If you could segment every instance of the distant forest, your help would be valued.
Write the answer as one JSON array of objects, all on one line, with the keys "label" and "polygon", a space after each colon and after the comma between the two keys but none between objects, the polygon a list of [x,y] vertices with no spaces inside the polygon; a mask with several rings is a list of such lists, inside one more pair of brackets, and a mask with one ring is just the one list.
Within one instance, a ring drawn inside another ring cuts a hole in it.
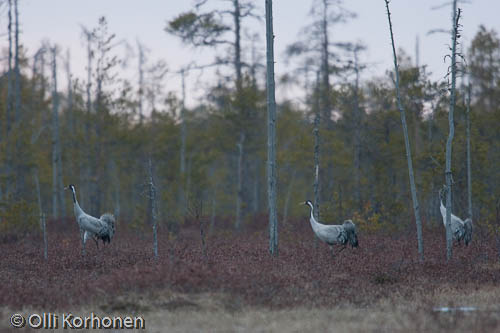
[{"label": "distant forest", "polygon": [[[96,217],[106,211],[114,212],[119,222],[138,229],[149,226],[151,220],[148,196],[148,165],[150,158],[157,194],[157,213],[160,225],[180,225],[198,209],[213,224],[237,229],[250,227],[256,215],[267,214],[267,132],[266,85],[262,74],[266,64],[251,56],[243,26],[258,13],[251,1],[241,1],[230,11],[203,8],[203,3],[190,11],[166,18],[165,33],[176,35],[187,47],[224,49],[226,58],[212,58],[211,69],[223,68],[196,107],[185,107],[186,90],[181,94],[167,93],[162,84],[165,75],[193,75],[201,69],[199,64],[170,69],[164,62],[150,63],[143,56],[143,46],[137,42],[139,82],[130,82],[120,77],[120,59],[113,48],[119,36],[114,36],[112,23],[101,17],[94,27],[82,27],[83,51],[87,58],[86,77],[75,77],[69,70],[70,57],[63,46],[46,42],[40,49],[28,55],[18,28],[22,16],[13,3],[0,23],[7,26],[8,44],[3,43],[0,83],[0,232],[26,232],[37,226],[41,212],[51,219],[73,216],[71,196],[63,187],[74,183],[81,207]],[[334,45],[332,27],[352,18],[354,13],[326,7],[314,14],[309,34],[288,47],[287,54],[298,66],[283,77],[276,77],[276,86],[285,85],[303,93],[295,99],[277,101],[278,224],[307,215],[308,210],[297,204],[314,197],[314,127],[318,127],[320,219],[333,222],[352,218],[361,232],[402,231],[415,228],[403,133],[395,93],[393,68],[388,68],[385,76],[359,80],[366,65],[358,61],[358,55],[369,51],[357,43]],[[455,137],[453,143],[453,215],[467,217],[466,112],[470,108],[473,222],[479,231],[492,232],[500,227],[500,42],[497,32],[481,26],[469,44],[462,45],[455,114]],[[438,193],[445,181],[445,149],[448,132],[449,87],[446,79],[432,80],[424,64],[418,64],[403,50],[398,50],[401,95],[407,118],[416,184],[424,228],[442,227]]]}]

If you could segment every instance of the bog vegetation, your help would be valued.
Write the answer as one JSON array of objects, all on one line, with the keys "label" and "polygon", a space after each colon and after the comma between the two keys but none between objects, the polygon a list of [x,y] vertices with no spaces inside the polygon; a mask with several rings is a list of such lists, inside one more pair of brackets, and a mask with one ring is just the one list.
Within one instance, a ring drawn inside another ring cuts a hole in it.
[{"label": "bog vegetation", "polygon": [[[145,58],[142,44],[138,43],[138,82],[129,82],[118,75],[125,57],[117,53],[113,24],[102,17],[94,27],[82,27],[82,36],[88,61],[86,78],[73,77],[64,47],[46,42],[38,51],[24,45],[18,33],[18,8],[9,2],[8,48],[4,48],[0,86],[0,246],[6,259],[1,261],[0,286],[1,303],[16,307],[26,302],[39,306],[82,302],[97,295],[86,292],[98,287],[117,294],[129,287],[166,286],[185,291],[227,290],[254,304],[282,306],[292,303],[326,305],[346,301],[360,305],[366,300],[354,292],[369,285],[373,298],[395,291],[410,297],[415,294],[408,285],[428,291],[442,282],[457,289],[467,284],[498,284],[498,269],[493,269],[500,253],[500,42],[497,32],[481,26],[463,52],[465,60],[457,83],[453,153],[452,214],[468,217],[466,119],[470,116],[472,211],[475,238],[467,251],[456,251],[457,260],[443,266],[445,242],[438,194],[444,181],[446,139],[448,135],[449,86],[445,80],[433,80],[424,65],[417,65],[403,49],[398,51],[400,99],[406,113],[427,261],[416,260],[416,239],[403,134],[391,69],[385,76],[359,80],[364,65],[358,62],[359,53],[368,52],[359,44],[333,43],[329,28],[356,16],[323,0],[312,14],[311,37],[289,46],[287,56],[297,64],[286,77],[276,78],[277,84],[287,84],[304,93],[296,100],[277,100],[277,208],[280,230],[280,256],[275,262],[267,254],[264,217],[267,213],[267,133],[266,86],[261,63],[242,47],[252,45],[240,31],[247,19],[256,19],[258,11],[251,1],[235,1],[231,11],[205,10],[203,0],[192,11],[178,15],[167,23],[165,30],[192,47],[228,47],[227,58],[213,60],[209,67],[222,70],[195,107],[185,107],[186,86],[180,96],[164,89],[165,75],[188,75],[201,69],[201,64],[168,70],[165,62],[149,63]],[[71,182],[77,186],[80,205],[94,217],[109,209],[117,218],[116,242],[107,249],[109,256],[79,257],[78,229],[72,217],[71,196],[62,188]],[[303,219],[309,211],[296,203],[311,199],[318,200],[321,221],[353,220],[359,233],[360,248],[338,257],[335,266],[323,265],[330,253],[314,248],[309,224]],[[47,267],[37,265],[40,237],[39,215],[48,215],[49,258]],[[152,266],[150,232],[153,222],[158,224],[159,260]],[[154,203],[148,194],[153,177],[156,191]],[[63,296],[53,289],[72,290]],[[339,266],[348,278],[337,275]],[[342,288],[332,288],[341,280]]]}]

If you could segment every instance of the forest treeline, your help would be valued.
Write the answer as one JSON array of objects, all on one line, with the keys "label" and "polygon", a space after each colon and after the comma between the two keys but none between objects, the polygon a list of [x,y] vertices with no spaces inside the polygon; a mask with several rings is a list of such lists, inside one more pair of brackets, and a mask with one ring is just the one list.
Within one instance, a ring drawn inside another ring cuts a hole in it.
[{"label": "forest treeline", "polygon": [[[247,52],[236,43],[230,44],[229,61],[217,59],[212,66],[236,66],[233,74],[219,76],[196,107],[185,108],[184,96],[161,92],[165,63],[148,64],[139,62],[139,83],[131,83],[119,77],[121,58],[111,51],[117,39],[105,18],[101,18],[95,28],[82,30],[86,47],[81,50],[88,56],[87,78],[75,78],[69,70],[69,57],[62,47],[47,42],[36,53],[24,47],[15,27],[17,15],[12,15],[9,28],[9,48],[3,47],[2,75],[0,79],[0,230],[23,230],[37,223],[41,211],[49,217],[72,216],[71,196],[62,188],[69,184],[75,184],[81,206],[94,216],[108,210],[117,215],[120,222],[141,227],[151,219],[148,196],[148,161],[151,157],[157,193],[158,223],[180,223],[197,209],[213,223],[228,221],[236,228],[252,225],[252,217],[267,212],[266,158],[267,154],[266,91],[258,61],[237,64],[235,54]],[[350,217],[364,232],[414,228],[404,141],[391,70],[384,76],[360,80],[359,75],[365,67],[357,61],[359,53],[370,51],[344,44],[343,61],[314,56],[299,42],[289,47],[287,56],[303,60],[304,67],[291,69],[289,74],[277,81],[277,86],[286,84],[303,93],[300,98],[279,101],[277,107],[278,216],[280,225],[309,211],[296,204],[314,196],[314,124],[319,125],[320,166],[319,171],[320,219],[339,222]],[[471,88],[470,102],[473,218],[475,225],[492,230],[500,225],[500,39],[495,31],[480,27],[469,45],[465,45],[463,71],[458,85],[452,167],[453,173],[453,214],[467,216],[467,182],[465,128],[468,81]],[[407,54],[399,51],[400,85],[403,105],[406,111],[419,201],[424,227],[441,224],[438,192],[444,184],[445,146],[448,130],[449,93],[446,79],[433,80],[424,66],[417,66]],[[224,34],[235,32],[232,27],[218,25],[213,15],[190,12],[174,18],[165,30],[196,46],[216,47]],[[251,12],[256,8],[246,7],[232,16]],[[186,35],[186,31],[202,31],[207,34]],[[195,67],[176,71],[180,76]],[[354,14],[342,13],[343,19]]]}]

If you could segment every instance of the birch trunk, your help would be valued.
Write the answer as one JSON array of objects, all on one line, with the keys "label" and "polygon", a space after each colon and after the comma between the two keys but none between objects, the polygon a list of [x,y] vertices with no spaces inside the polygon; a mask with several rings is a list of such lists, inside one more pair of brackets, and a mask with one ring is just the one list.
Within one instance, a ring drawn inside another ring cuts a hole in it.
[{"label": "birch trunk", "polygon": [[389,8],[389,0],[384,0],[386,5],[389,26],[392,48],[396,80],[395,85],[396,83],[397,104],[400,112],[404,136],[410,184],[411,193],[416,224],[417,232],[418,251],[422,262],[424,259],[424,254],[422,232],[422,226],[420,216],[418,199],[417,198],[417,192],[414,177],[412,162],[411,149],[409,141],[405,112],[401,100],[399,85],[399,71],[393,34],[391,18]]},{"label": "birch trunk", "polygon": [[268,166],[267,170],[268,184],[268,198],[269,220],[269,229],[270,233],[269,248],[271,255],[278,256],[278,229],[276,203],[277,182],[276,167],[276,112],[275,91],[274,68],[274,38],[273,27],[272,4],[272,0],[265,0],[266,14],[266,39],[267,61],[267,76],[266,80],[267,96],[268,130]]},{"label": "birch trunk", "polygon": [[452,194],[452,182],[453,184],[451,167],[452,149],[452,144],[454,136],[454,114],[456,94],[455,95],[456,85],[456,48],[458,32],[458,24],[460,13],[460,11],[457,16],[457,1],[453,0],[452,31],[451,77],[451,83],[449,111],[449,115],[448,119],[449,123],[449,133],[446,145],[446,161],[445,178],[447,191],[446,194],[446,229],[447,261],[451,260],[452,256],[452,245],[451,216]]}]

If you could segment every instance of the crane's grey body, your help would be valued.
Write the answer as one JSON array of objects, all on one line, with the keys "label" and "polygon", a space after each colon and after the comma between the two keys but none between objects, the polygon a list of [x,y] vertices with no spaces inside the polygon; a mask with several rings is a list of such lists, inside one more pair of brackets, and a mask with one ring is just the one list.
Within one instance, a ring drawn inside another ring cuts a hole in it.
[{"label": "crane's grey body", "polygon": [[[472,238],[472,220],[468,217],[464,222],[458,217],[451,213],[451,231],[453,237],[459,244],[461,240],[464,240],[465,246],[469,244]],[[445,228],[446,228],[446,208],[443,204],[442,197],[442,193],[440,190],[440,210]]]},{"label": "crane's grey body", "polygon": [[108,242],[109,243],[114,235],[115,231],[115,219],[113,215],[108,213],[103,214],[99,219],[90,215],[86,214],[80,207],[76,198],[76,194],[74,185],[69,185],[68,188],[72,191],[74,206],[74,211],[76,219],[80,229],[84,231],[83,245],[91,238],[97,242],[100,238],[104,243]]},{"label": "crane's grey body", "polygon": [[342,225],[327,225],[317,222],[314,216],[313,210],[313,206],[312,202],[308,200],[304,204],[309,206],[311,208],[310,215],[310,221],[313,231],[319,239],[331,246],[332,251],[333,250],[332,246],[335,244],[345,245],[349,242],[352,247],[358,247],[358,243],[355,225],[351,220],[345,220]]}]

